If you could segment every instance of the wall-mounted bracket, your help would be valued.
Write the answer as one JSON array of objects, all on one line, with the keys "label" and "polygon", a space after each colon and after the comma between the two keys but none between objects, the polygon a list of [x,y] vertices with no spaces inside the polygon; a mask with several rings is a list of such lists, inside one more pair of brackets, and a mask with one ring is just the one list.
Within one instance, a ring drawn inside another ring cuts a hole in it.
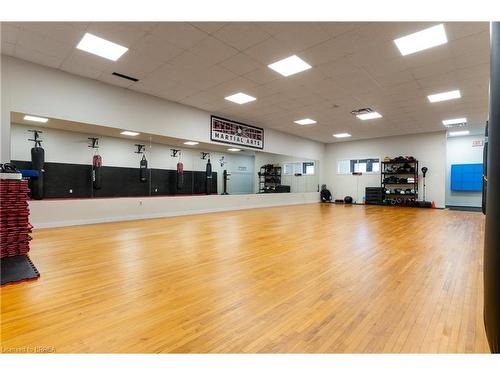
[{"label": "wall-mounted bracket", "polygon": [[201,159],[204,160],[211,154],[207,152],[201,152]]},{"label": "wall-mounted bracket", "polygon": [[99,138],[95,137],[88,137],[89,143],[88,147],[95,149],[98,149],[99,147]]},{"label": "wall-mounted bracket", "polygon": [[143,144],[135,144],[136,148],[137,146],[137,151],[134,152],[138,154],[143,154],[145,151],[145,145]]},{"label": "wall-mounted bracket", "polygon": [[177,149],[171,149],[171,157],[175,157],[180,156],[181,150]]},{"label": "wall-mounted bracket", "polygon": [[33,132],[34,134],[34,135],[33,139],[28,139],[29,141],[33,141],[35,143],[35,147],[41,147],[41,143],[42,141],[43,140],[39,139],[39,134],[44,132],[37,130],[28,130],[29,132]]}]

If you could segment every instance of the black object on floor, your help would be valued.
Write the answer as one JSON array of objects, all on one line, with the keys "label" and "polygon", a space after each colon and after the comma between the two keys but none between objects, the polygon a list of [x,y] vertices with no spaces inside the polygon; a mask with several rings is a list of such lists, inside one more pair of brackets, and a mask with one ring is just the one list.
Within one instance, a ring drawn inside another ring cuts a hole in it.
[{"label": "black object on floor", "polygon": [[0,260],[1,266],[1,285],[4,285],[8,283],[16,282],[25,280],[38,278],[40,274],[27,255],[17,255],[19,256],[5,257]]},{"label": "black object on floor", "polygon": [[447,206],[450,210],[463,211],[479,212],[483,211],[481,207],[477,207],[459,206]]}]

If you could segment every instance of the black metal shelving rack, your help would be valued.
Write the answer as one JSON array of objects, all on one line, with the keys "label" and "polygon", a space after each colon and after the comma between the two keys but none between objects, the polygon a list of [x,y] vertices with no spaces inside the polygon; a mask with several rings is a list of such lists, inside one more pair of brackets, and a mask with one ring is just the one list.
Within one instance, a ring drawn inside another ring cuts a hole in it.
[{"label": "black metal shelving rack", "polygon": [[[381,171],[381,185],[383,192],[383,203],[388,204],[402,206],[416,206],[418,199],[418,160],[393,160],[381,163],[382,168]],[[413,177],[413,183],[386,183],[385,179],[390,176],[395,176],[399,178],[408,178]],[[392,165],[397,166],[404,166],[406,163],[415,170],[412,172],[403,171],[389,172],[387,170],[388,166]],[[387,194],[386,191],[389,190],[393,191],[395,189],[400,189],[405,191],[405,194],[395,193]],[[412,189],[415,193],[407,193],[405,189]]]},{"label": "black metal shelving rack", "polygon": [[259,193],[269,193],[276,192],[276,187],[281,185],[281,166],[265,165],[260,168],[259,177]]}]

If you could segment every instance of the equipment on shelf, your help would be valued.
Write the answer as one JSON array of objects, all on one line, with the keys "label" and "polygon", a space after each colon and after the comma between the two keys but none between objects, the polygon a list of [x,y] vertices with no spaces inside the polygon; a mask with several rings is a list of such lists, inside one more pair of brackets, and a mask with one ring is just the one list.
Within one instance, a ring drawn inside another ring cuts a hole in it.
[{"label": "equipment on shelf", "polygon": [[344,199],[344,203],[347,204],[352,204],[353,202],[353,198],[350,196],[346,196]]},{"label": "equipment on shelf", "polygon": [[281,185],[281,173],[282,169],[281,166],[270,164],[268,164],[261,167],[258,173],[259,179],[259,193],[277,193],[290,192],[290,186]]},{"label": "equipment on shelf", "polygon": [[327,202],[331,203],[333,198],[331,193],[329,189],[328,191],[326,184],[323,184],[321,187],[320,197],[322,202]]},{"label": "equipment on shelf", "polygon": [[31,197],[33,199],[39,200],[43,199],[44,193],[44,150],[41,146],[42,141],[39,137],[39,134],[43,132],[36,130],[28,130],[34,133],[34,137],[28,141],[34,141],[34,147],[31,148],[31,157],[32,169],[38,171],[38,177],[30,179],[30,183]]},{"label": "equipment on shelf", "polygon": [[398,156],[394,158],[385,157],[381,165],[381,182],[382,204],[406,206],[411,207],[417,207],[418,193],[418,160],[412,156]]},{"label": "equipment on shelf", "polygon": [[227,188],[227,182],[229,179],[230,173],[228,173],[226,169],[223,172],[223,190],[222,195],[228,195]]},{"label": "equipment on shelf", "polygon": [[210,195],[212,192],[212,167],[211,162],[209,157],[207,164],[206,165],[206,172],[205,191],[207,195]]}]

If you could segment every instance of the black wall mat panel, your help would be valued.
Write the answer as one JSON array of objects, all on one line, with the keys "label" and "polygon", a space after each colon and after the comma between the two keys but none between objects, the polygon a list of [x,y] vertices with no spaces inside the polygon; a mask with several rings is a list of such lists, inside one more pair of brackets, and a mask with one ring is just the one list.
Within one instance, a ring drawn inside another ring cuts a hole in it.
[{"label": "black wall mat panel", "polygon": [[94,197],[120,197],[143,196],[149,196],[149,183],[141,183],[139,177],[139,168],[111,167],[102,166],[101,170],[102,182],[102,188],[97,190],[94,189]]},{"label": "black wall mat panel", "polygon": [[[184,182],[182,190],[177,189],[177,170],[150,169],[151,174],[148,183],[140,183],[139,168],[131,168],[103,166],[101,170],[102,176],[102,188],[98,190],[92,189],[91,174],[91,165],[60,163],[45,163],[44,184],[44,198],[79,198],[104,197],[150,196],[150,183],[151,185],[151,195],[180,195],[201,194],[205,193],[205,171],[184,171]],[[31,161],[16,161],[11,162],[19,169],[31,169]],[[212,192],[217,193],[217,173],[213,172],[213,183]]]}]

